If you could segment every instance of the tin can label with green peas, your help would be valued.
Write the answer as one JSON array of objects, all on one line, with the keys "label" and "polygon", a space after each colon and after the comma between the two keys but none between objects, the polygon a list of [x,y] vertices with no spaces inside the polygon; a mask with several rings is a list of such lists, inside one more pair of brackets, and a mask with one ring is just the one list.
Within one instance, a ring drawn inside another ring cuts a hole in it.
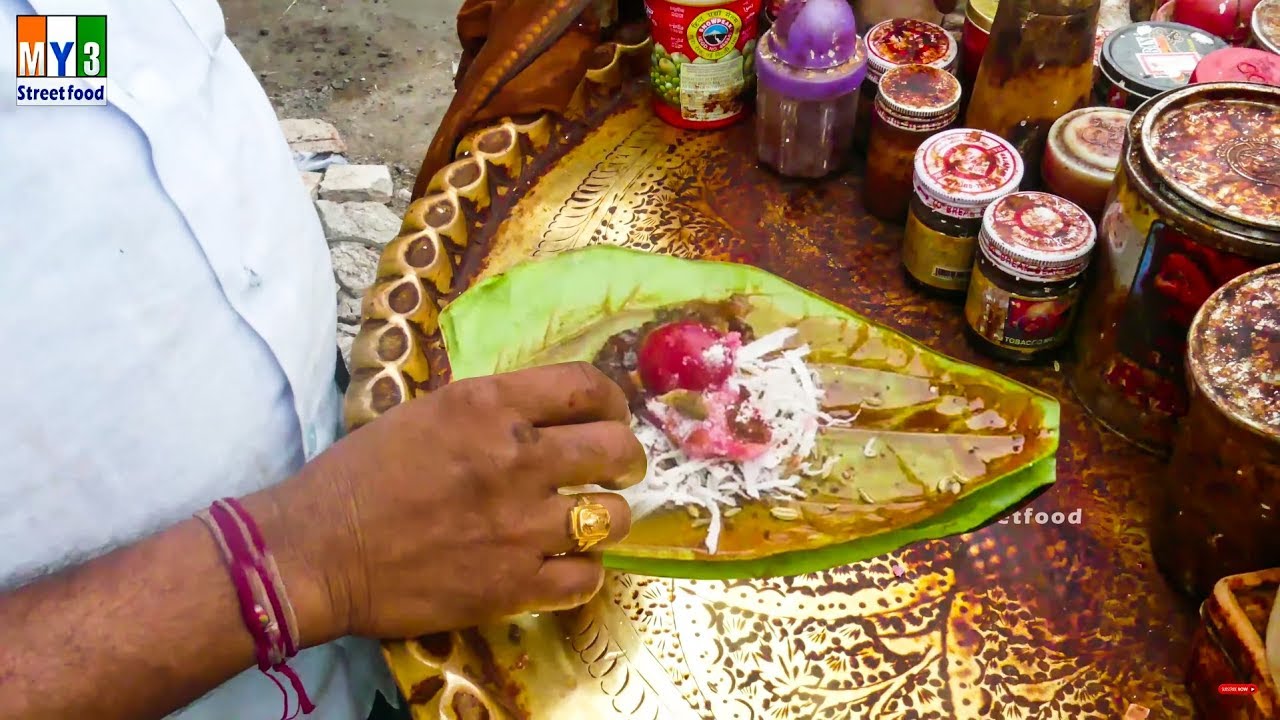
[{"label": "tin can label with green peas", "polygon": [[739,0],[728,2],[721,0],[645,0],[654,42],[651,69],[655,113],[663,120],[678,127],[690,129],[713,129],[726,126],[740,119],[746,111],[744,97],[755,81],[754,54],[757,38],[761,0]]}]

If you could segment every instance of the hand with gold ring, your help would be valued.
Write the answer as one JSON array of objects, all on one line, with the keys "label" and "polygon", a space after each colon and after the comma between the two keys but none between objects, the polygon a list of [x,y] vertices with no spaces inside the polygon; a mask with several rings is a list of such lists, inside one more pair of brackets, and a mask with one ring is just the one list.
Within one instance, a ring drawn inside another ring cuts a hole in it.
[{"label": "hand with gold ring", "polygon": [[[643,449],[631,430],[627,399],[617,385],[588,363],[568,363],[455,382],[388,411],[383,417],[349,435],[271,493],[287,527],[271,545],[295,548],[302,559],[281,570],[295,604],[314,617],[298,619],[315,640],[350,634],[397,638],[471,626],[519,613],[566,609],[586,603],[602,586],[604,573],[599,552],[624,538],[630,530],[631,511],[623,496],[611,492],[641,481],[647,467]],[[607,491],[570,495],[579,486],[596,486]]]}]

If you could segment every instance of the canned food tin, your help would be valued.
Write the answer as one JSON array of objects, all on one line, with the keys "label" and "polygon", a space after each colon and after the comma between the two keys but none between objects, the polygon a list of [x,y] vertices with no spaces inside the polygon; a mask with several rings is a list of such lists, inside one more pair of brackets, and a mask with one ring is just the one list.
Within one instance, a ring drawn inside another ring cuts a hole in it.
[{"label": "canned food tin", "polygon": [[1187,412],[1187,390],[1182,372],[1188,327],[1203,302],[1221,285],[1263,264],[1280,260],[1280,88],[1254,84],[1218,83],[1191,86],[1166,93],[1140,108],[1129,124],[1115,184],[1101,224],[1096,282],[1083,305],[1076,335],[1077,360],[1069,377],[1078,397],[1097,419],[1134,443],[1160,453],[1168,450],[1176,420]]},{"label": "canned food tin", "polygon": [[1191,83],[1224,82],[1249,82],[1280,86],[1280,56],[1256,49],[1235,47],[1215,51],[1206,56],[1198,65],[1191,78]]},{"label": "canned food tin", "polygon": [[655,113],[665,122],[686,129],[713,129],[726,126],[742,118],[746,111],[745,95],[754,77],[754,53],[758,32],[760,0],[646,0],[645,5],[654,40],[651,75]]},{"label": "canned food tin", "polygon": [[1232,280],[1213,294],[1199,311],[1189,331],[1187,369],[1190,403],[1188,415],[1181,421],[1172,459],[1153,514],[1152,542],[1157,563],[1177,588],[1194,599],[1204,598],[1221,577],[1280,566],[1280,515],[1272,509],[1280,506],[1280,265],[1271,265]]}]

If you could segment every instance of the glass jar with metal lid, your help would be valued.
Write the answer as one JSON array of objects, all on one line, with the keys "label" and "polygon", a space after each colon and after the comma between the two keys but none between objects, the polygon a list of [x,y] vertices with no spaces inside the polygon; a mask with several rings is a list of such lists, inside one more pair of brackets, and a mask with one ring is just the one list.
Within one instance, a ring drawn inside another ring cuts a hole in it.
[{"label": "glass jar with metal lid", "polygon": [[855,147],[865,148],[869,136],[872,111],[881,76],[892,67],[907,64],[922,64],[937,67],[954,73],[958,58],[958,46],[954,38],[940,25],[911,18],[899,18],[882,22],[870,28],[864,37],[867,55],[867,74],[862,86],[862,98],[859,104],[858,120],[855,131]]},{"label": "glass jar with metal lid", "polygon": [[1076,361],[1069,376],[1076,395],[1098,420],[1144,448],[1167,453],[1176,420],[1187,412],[1187,390],[1182,372],[1188,327],[1202,304],[1219,286],[1263,264],[1280,261],[1280,88],[1257,84],[1217,83],[1189,86],[1162,95],[1142,107],[1130,121],[1113,191],[1102,221],[1095,278],[1082,306],[1075,336]]},{"label": "glass jar with metal lid", "polygon": [[957,116],[961,90],[958,80],[945,70],[927,65],[911,64],[890,68],[881,78],[872,125],[862,194],[864,207],[874,216],[887,221],[900,222],[905,220],[910,203],[916,151],[927,138],[953,124]]},{"label": "glass jar with metal lid", "polygon": [[1196,66],[1205,55],[1228,46],[1225,41],[1197,28],[1177,23],[1148,21],[1136,23],[1120,28],[1108,37],[1103,46],[1093,93],[1093,103],[1097,105],[1134,110],[1159,93],[1187,85]]},{"label": "glass jar with metal lid", "polygon": [[914,161],[913,191],[903,241],[903,262],[909,278],[924,288],[939,294],[962,297],[969,284],[983,214],[990,203],[1017,190],[1024,173],[1023,161],[1011,144],[993,133],[969,129],[954,129],[938,133],[924,142],[917,152]]},{"label": "glass jar with metal lid", "polygon": [[976,259],[964,310],[968,335],[973,344],[989,355],[1012,362],[1033,362],[1055,352],[1067,341],[1086,269],[1096,240],[1096,225],[1080,207],[1062,197],[1040,192],[1018,192],[995,201],[985,210]]},{"label": "glass jar with metal lid", "polygon": [[1090,107],[1077,110],[1067,114],[1054,123],[1050,131],[1041,170],[1045,189],[1070,200],[1081,206],[1096,222],[1100,219],[1112,186],[1123,143],[1126,128],[1132,114],[1128,110]]},{"label": "glass jar with metal lid", "polygon": [[1215,292],[1198,312],[1189,331],[1186,377],[1190,393],[1189,413],[1181,420],[1172,456],[1153,511],[1152,544],[1157,563],[1176,588],[1197,600],[1205,597],[1220,577],[1280,566],[1280,265],[1271,265],[1237,278]]},{"label": "glass jar with metal lid", "polygon": [[1280,55],[1280,0],[1263,0],[1253,10],[1251,21],[1251,37],[1252,43],[1255,47]]}]

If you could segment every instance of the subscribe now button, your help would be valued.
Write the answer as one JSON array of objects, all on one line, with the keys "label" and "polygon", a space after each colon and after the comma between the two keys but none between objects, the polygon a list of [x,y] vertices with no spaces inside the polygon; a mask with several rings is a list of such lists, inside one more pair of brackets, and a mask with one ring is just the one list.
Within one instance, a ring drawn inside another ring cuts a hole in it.
[{"label": "subscribe now button", "polygon": [[1220,684],[1217,691],[1221,695],[1248,695],[1258,693],[1258,686],[1254,684]]}]

